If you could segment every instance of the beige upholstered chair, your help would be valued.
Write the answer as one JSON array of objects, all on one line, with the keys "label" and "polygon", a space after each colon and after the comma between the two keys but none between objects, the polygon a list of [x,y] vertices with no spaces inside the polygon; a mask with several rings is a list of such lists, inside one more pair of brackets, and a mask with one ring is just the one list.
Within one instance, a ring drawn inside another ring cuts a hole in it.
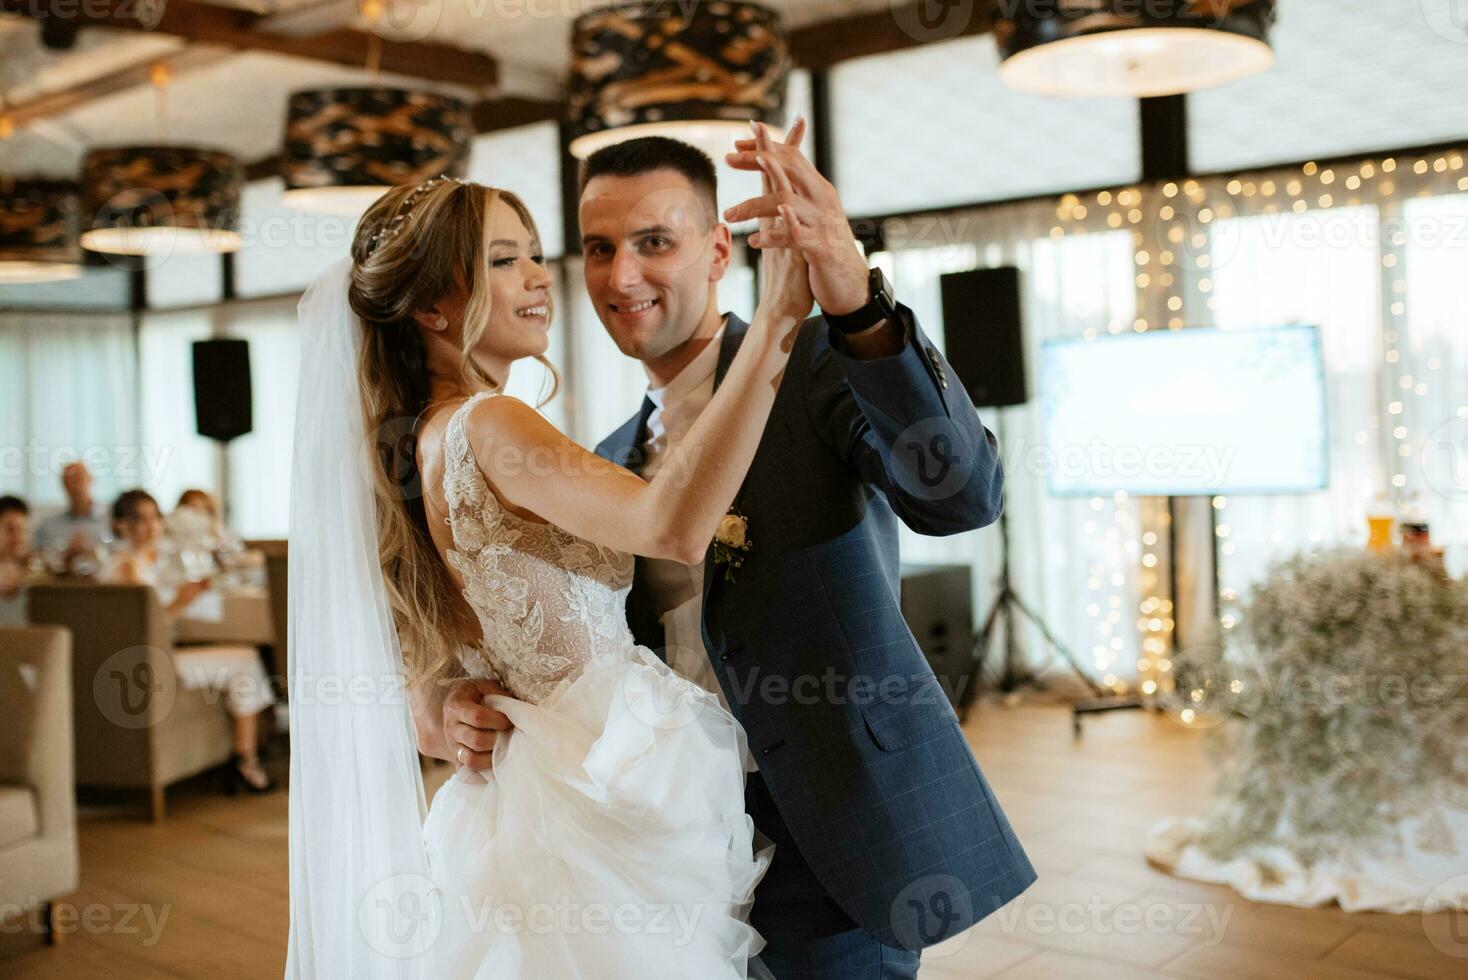
[{"label": "beige upholstered chair", "polygon": [[279,552],[266,552],[266,562],[268,589],[271,607],[272,624],[275,641],[273,646],[274,656],[273,671],[282,677],[288,677],[289,650],[288,645],[288,555],[282,548]]},{"label": "beige upholstered chair", "polygon": [[0,909],[32,908],[39,904],[44,908],[49,942],[60,940],[53,916],[53,901],[78,888],[78,855],[73,768],[71,637],[64,628],[0,628]]},{"label": "beige upholstered chair", "polygon": [[30,621],[67,626],[73,633],[73,700],[75,708],[76,784],[86,786],[129,787],[150,789],[152,819],[161,822],[165,811],[165,787],[228,761],[232,750],[230,723],[223,696],[214,691],[184,688],[177,681],[169,622],[151,587],[136,585],[46,584],[31,587]]}]

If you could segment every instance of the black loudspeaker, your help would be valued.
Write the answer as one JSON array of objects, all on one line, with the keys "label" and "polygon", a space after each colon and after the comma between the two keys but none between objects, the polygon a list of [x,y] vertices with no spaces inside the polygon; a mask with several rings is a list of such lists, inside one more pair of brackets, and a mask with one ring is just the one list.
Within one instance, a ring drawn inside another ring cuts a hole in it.
[{"label": "black loudspeaker", "polygon": [[1029,400],[1023,344],[1019,269],[1011,267],[967,271],[941,276],[941,285],[946,357],[977,407],[1000,407],[1024,404]]},{"label": "black loudspeaker", "polygon": [[216,339],[193,342],[192,349],[194,391],[197,430],[200,435],[224,442],[252,431],[252,394],[248,341],[239,339]]},{"label": "black loudspeaker", "polygon": [[900,605],[903,616],[953,706],[958,708],[971,672],[974,640],[970,567],[965,565],[903,565],[902,570]]}]

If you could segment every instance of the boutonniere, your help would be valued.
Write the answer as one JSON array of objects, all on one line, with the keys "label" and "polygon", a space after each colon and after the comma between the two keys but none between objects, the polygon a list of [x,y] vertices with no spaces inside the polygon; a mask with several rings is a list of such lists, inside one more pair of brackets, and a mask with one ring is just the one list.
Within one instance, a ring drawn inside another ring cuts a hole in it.
[{"label": "boutonniere", "polygon": [[745,554],[752,549],[752,542],[748,536],[748,518],[732,510],[720,521],[712,547],[714,564],[725,566],[724,575],[726,581],[734,581],[734,571],[742,566]]}]

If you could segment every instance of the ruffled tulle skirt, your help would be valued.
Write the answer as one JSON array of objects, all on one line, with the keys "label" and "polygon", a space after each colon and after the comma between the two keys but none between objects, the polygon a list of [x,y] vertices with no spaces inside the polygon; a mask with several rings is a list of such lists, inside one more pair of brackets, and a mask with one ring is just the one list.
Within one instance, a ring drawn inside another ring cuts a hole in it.
[{"label": "ruffled tulle skirt", "polygon": [[756,885],[768,864],[770,853],[754,854],[753,826],[744,809],[743,787],[748,750],[743,730],[712,694],[673,673],[650,653],[640,648],[598,658],[537,705],[502,697],[485,702],[510,716],[514,729],[496,742],[492,772],[457,771],[435,794],[423,832],[442,925],[426,954],[423,975],[448,980],[516,980],[537,978],[614,980],[651,977],[744,978],[763,942],[746,921]]}]

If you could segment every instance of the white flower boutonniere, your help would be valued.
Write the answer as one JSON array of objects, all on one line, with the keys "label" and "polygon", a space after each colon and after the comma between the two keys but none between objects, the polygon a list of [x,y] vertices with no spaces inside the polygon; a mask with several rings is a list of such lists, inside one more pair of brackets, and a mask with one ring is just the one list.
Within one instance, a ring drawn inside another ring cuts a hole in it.
[{"label": "white flower boutonniere", "polygon": [[748,518],[732,510],[720,521],[712,547],[714,564],[725,566],[724,574],[726,581],[734,581],[734,571],[742,566],[745,554],[752,549],[753,544],[748,535]]}]

